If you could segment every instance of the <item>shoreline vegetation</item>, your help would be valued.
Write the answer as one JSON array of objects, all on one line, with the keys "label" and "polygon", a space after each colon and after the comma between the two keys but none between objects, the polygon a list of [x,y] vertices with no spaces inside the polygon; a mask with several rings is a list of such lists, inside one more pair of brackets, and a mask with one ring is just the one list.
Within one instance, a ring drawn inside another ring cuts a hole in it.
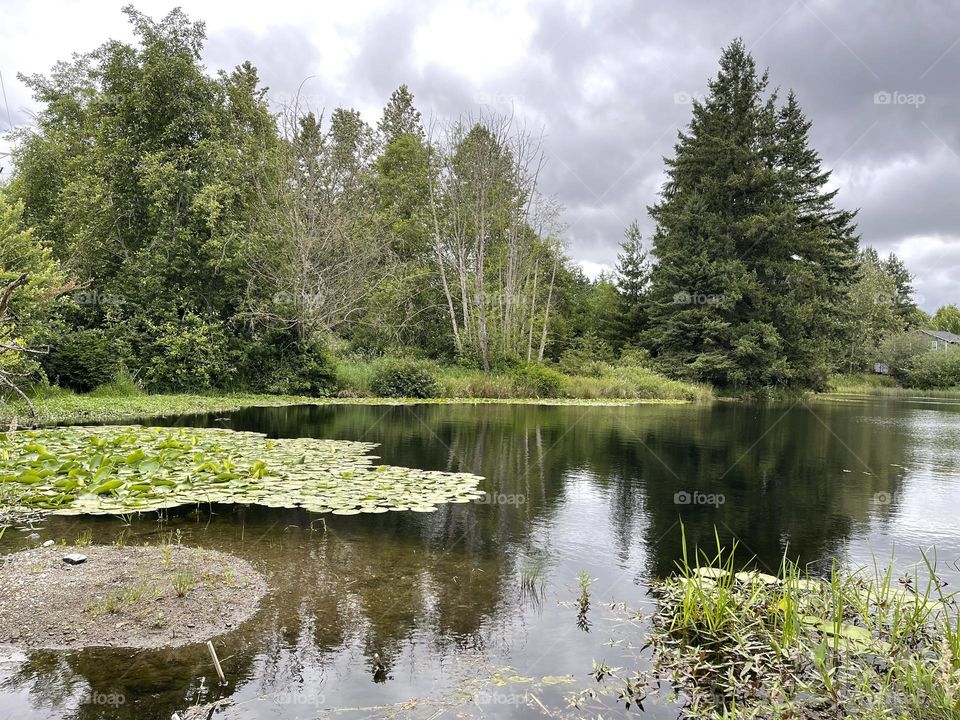
[{"label": "shoreline vegetation", "polygon": [[[517,394],[509,375],[489,373],[458,368],[447,368],[441,372],[438,395],[429,397],[392,397],[374,394],[363,377],[368,371],[354,368],[354,380],[361,379],[353,388],[346,388],[341,396],[319,397],[241,392],[203,393],[168,393],[148,394],[134,387],[123,389],[108,386],[84,395],[59,388],[46,388],[36,391],[31,398],[37,416],[31,421],[29,407],[22,401],[0,401],[0,423],[8,424],[15,418],[19,425],[117,421],[158,417],[235,411],[250,407],[280,407],[302,405],[343,405],[360,404],[383,405],[444,404],[531,404],[551,406],[610,406],[652,404],[678,404],[724,400],[761,399],[756,393],[742,396],[720,394],[706,386],[681,383],[638,368],[633,369],[648,381],[614,387],[609,379],[564,375],[569,391],[558,397]],[[920,390],[902,387],[886,376],[846,375],[832,377],[828,391],[814,396],[826,399],[867,396],[898,398],[960,399],[960,388],[941,390]]]},{"label": "shoreline vegetation", "polygon": [[231,411],[254,406],[271,407],[301,405],[350,404],[435,404],[457,402],[497,404],[605,405],[710,401],[715,395],[708,386],[675,381],[641,367],[602,366],[589,376],[567,375],[545,367],[511,372],[491,373],[457,367],[435,368],[422,362],[389,364],[387,373],[378,372],[378,363],[355,363],[338,367],[334,389],[325,397],[291,394],[273,394],[242,392],[178,393],[147,394],[135,382],[111,383],[84,395],[53,386],[36,388],[30,398],[37,415],[31,420],[30,407],[23,401],[0,401],[0,423],[10,423],[15,416],[19,424],[48,424],[82,422],[97,422]]},{"label": "shoreline vegetation", "polygon": [[854,718],[957,718],[957,690],[960,679],[960,612],[956,592],[946,588],[933,559],[925,555],[914,571],[898,578],[891,563],[850,571],[835,566],[825,578],[814,577],[786,557],[772,576],[758,571],[738,572],[736,545],[726,550],[717,538],[716,555],[688,560],[686,540],[677,574],[653,584],[657,607],[651,618],[655,662],[660,672],[670,677],[686,718]]}]

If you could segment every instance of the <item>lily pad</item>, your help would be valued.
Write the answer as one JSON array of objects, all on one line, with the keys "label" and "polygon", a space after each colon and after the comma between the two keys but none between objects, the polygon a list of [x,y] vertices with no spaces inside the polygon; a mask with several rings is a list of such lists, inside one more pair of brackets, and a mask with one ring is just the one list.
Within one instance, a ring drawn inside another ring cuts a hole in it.
[{"label": "lily pad", "polygon": [[373,464],[372,443],[301,438],[268,440],[263,434],[220,429],[101,426],[55,428],[0,435],[0,484],[10,504],[27,509],[41,508],[57,514],[124,514],[202,503],[235,503],[297,508],[347,515],[401,509],[429,512],[448,502],[465,502],[484,495],[477,488],[481,477],[464,473],[447,473]]}]

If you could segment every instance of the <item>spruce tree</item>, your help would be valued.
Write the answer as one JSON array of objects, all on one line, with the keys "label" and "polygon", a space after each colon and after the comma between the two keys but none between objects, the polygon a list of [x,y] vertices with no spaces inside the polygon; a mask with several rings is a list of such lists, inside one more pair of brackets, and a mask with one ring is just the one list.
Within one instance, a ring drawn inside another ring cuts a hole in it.
[{"label": "spruce tree", "polygon": [[852,213],[834,208],[835,191],[825,190],[830,174],[821,169],[819,155],[808,146],[809,125],[792,93],[778,110],[776,92],[767,96],[767,73],[758,74],[754,60],[739,39],[722,52],[719,71],[704,102],[695,102],[689,128],[679,134],[674,157],[666,159],[668,179],[650,212],[657,225],[653,240],[657,262],[652,271],[649,342],[654,355],[666,371],[692,379],[742,387],[775,386],[822,387],[843,339],[846,314],[846,294],[856,271],[857,238]]},{"label": "spruce tree", "polygon": [[622,337],[617,345],[636,342],[641,332],[646,328],[648,295],[650,276],[650,264],[643,246],[638,220],[633,220],[624,231],[625,238],[621,245],[621,251],[618,255],[615,278],[617,290],[619,291],[622,317]]}]

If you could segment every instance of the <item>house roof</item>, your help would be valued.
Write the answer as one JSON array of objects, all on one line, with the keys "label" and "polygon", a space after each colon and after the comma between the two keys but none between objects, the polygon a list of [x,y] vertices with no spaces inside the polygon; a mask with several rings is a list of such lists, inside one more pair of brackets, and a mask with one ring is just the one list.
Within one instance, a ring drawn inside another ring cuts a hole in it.
[{"label": "house roof", "polygon": [[960,344],[960,335],[944,331],[928,329],[922,329],[921,332],[952,344]]}]

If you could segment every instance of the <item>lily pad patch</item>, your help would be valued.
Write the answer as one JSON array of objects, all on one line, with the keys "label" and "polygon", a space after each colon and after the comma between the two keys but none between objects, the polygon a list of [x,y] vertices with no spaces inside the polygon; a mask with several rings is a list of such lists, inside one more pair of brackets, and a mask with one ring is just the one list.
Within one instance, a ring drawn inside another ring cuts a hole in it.
[{"label": "lily pad patch", "polygon": [[448,502],[468,502],[483,495],[477,488],[481,477],[472,474],[439,472],[372,464],[377,458],[369,454],[376,444],[307,438],[269,439],[263,434],[215,428],[169,428],[134,426],[101,426],[93,427],[67,427],[0,434],[0,495],[8,505],[60,514],[127,514],[201,503],[238,503],[290,508],[301,507],[314,512],[348,515],[410,509],[427,513]]}]

